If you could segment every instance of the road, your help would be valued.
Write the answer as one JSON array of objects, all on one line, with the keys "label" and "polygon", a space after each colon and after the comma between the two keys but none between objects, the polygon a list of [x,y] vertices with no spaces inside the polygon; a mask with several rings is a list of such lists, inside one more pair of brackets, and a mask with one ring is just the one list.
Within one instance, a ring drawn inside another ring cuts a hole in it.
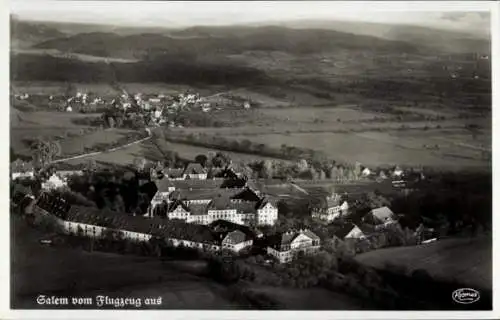
[{"label": "road", "polygon": [[98,155],[104,153],[112,152],[123,149],[136,144],[141,143],[152,138],[152,133],[151,128],[145,128],[145,129],[148,134],[148,136],[124,145],[116,147],[106,150],[97,152],[93,152],[80,155],[61,159],[59,159],[51,162],[54,163],[58,163],[76,159],[79,159],[87,157],[92,156]]}]

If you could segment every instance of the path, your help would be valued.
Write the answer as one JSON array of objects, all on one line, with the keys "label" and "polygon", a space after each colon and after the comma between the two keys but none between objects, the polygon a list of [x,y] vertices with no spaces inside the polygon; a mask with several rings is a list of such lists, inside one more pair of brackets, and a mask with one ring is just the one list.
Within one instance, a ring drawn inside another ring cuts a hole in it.
[{"label": "path", "polygon": [[151,129],[149,128],[145,128],[145,129],[148,134],[148,136],[124,145],[112,148],[107,150],[89,153],[84,154],[76,156],[60,159],[51,162],[54,163],[58,163],[76,159],[79,159],[91,156],[93,156],[105,153],[112,152],[129,147],[129,146],[144,142],[145,141],[151,139],[152,135]]}]

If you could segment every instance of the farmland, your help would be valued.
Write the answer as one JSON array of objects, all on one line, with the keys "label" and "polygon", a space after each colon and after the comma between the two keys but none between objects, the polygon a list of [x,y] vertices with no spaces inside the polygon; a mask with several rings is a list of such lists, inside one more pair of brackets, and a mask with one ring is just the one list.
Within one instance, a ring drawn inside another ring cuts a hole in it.
[{"label": "farmland", "polygon": [[97,145],[107,145],[111,144],[119,139],[136,133],[134,130],[118,129],[113,128],[111,129],[102,130],[81,136],[68,138],[62,140],[61,145],[62,151],[62,155],[75,155],[84,153],[86,150],[96,146]]},{"label": "farmland", "polygon": [[[383,268],[388,264],[403,266],[410,271],[417,269],[424,269],[432,276],[437,279],[450,280],[457,280],[461,283],[467,284],[473,287],[478,287],[491,290],[492,282],[492,264],[491,237],[487,236],[482,236],[475,239],[466,238],[448,239],[444,239],[437,242],[411,247],[401,247],[382,249],[361,254],[355,257],[359,262],[378,268]],[[464,259],[464,252],[468,253],[466,259]]]}]

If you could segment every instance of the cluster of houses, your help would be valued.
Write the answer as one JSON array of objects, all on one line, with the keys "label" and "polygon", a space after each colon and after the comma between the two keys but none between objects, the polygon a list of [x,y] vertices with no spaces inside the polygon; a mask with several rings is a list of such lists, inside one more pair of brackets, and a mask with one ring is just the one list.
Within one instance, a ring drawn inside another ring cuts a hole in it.
[{"label": "cluster of houses", "polygon": [[147,214],[151,217],[163,214],[170,219],[176,219],[191,223],[207,225],[217,220],[221,219],[239,224],[251,226],[274,225],[278,219],[278,210],[275,200],[248,185],[247,180],[231,168],[227,168],[212,179],[207,179],[207,170],[197,163],[189,163],[184,170],[166,169],[161,172],[156,172],[151,175],[159,178],[154,179],[157,186],[157,190]]},{"label": "cluster of houses", "polygon": [[[174,246],[182,245],[188,247],[218,251],[224,249],[237,252],[255,245],[254,240],[263,236],[257,228],[275,225],[278,220],[277,199],[261,191],[249,178],[248,172],[232,165],[209,174],[206,169],[198,163],[189,163],[186,167],[177,169],[156,167],[150,168],[149,179],[156,185],[157,190],[151,201],[148,211],[144,216],[132,216],[127,214],[93,208],[70,205],[63,199],[55,198],[44,193],[36,200],[36,208],[42,215],[55,217],[57,223],[65,233],[82,235],[97,238],[117,234],[124,238],[134,241],[148,241],[153,237],[163,238]],[[329,234],[326,240],[335,247],[346,247],[355,248],[355,244],[378,237],[387,228],[399,228],[398,217],[387,207],[376,208],[360,216],[355,216],[351,210],[352,198],[346,197],[346,193],[332,192],[320,206],[312,208],[311,217],[326,224],[336,224],[335,230]],[[301,256],[313,254],[318,251],[322,244],[319,236],[311,230],[293,230],[264,237],[264,245],[265,253],[283,264]],[[42,191],[48,191],[65,187],[68,176],[84,174],[81,170],[50,171],[42,183]],[[11,164],[12,179],[34,178],[34,169],[28,163],[17,160]],[[403,176],[403,171],[397,169],[392,174]],[[427,230],[421,228],[415,232],[421,235]]]}]

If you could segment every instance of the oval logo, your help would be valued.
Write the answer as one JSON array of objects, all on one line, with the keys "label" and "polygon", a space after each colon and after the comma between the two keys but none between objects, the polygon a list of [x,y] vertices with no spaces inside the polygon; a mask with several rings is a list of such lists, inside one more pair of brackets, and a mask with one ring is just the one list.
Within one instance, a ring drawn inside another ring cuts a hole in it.
[{"label": "oval logo", "polygon": [[476,302],[480,299],[480,295],[478,291],[470,288],[462,288],[456,290],[452,293],[452,297],[455,302],[462,304],[470,304]]}]

